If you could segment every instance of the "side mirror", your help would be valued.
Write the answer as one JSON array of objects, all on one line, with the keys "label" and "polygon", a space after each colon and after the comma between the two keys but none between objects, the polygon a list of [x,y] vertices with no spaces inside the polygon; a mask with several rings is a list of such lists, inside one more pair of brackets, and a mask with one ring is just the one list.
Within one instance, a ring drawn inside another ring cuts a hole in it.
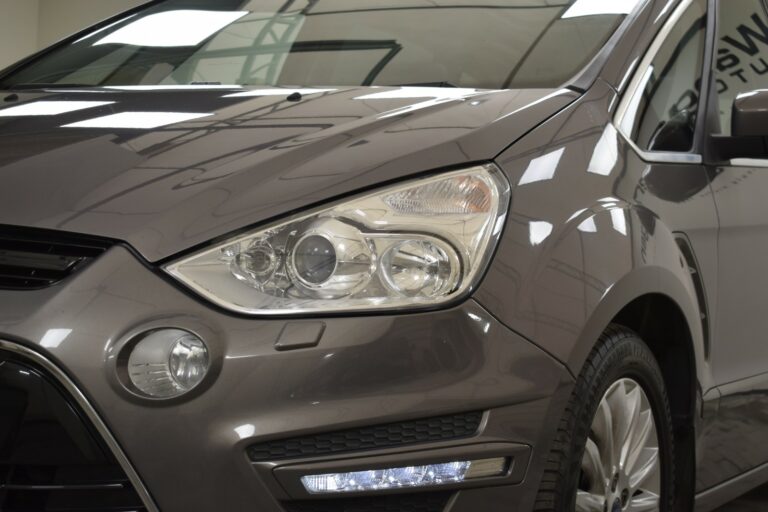
[{"label": "side mirror", "polygon": [[741,94],[734,101],[732,112],[732,137],[768,137],[768,90],[758,90],[752,92]]},{"label": "side mirror", "polygon": [[722,162],[740,158],[759,159],[768,159],[768,90],[757,90],[752,92],[741,94],[734,101],[732,108],[731,136],[715,135],[710,136],[710,157],[716,162]]}]

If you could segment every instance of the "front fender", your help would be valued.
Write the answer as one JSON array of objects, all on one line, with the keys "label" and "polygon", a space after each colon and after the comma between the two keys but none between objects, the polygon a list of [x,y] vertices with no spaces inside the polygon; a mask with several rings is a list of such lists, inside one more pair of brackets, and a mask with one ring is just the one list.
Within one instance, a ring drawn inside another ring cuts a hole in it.
[{"label": "front fender", "polygon": [[695,359],[699,368],[705,364],[704,338],[696,289],[684,258],[672,231],[648,210],[617,201],[604,201],[582,211],[559,228],[551,226],[552,230],[545,240],[540,240],[549,228],[528,220],[527,233],[514,233],[527,228],[512,220],[506,236],[529,243],[510,243],[501,249],[491,274],[478,292],[477,299],[512,328],[528,338],[565,364],[575,376],[579,373],[597,339],[624,307],[644,295],[663,295],[675,303],[685,317],[694,343]]},{"label": "front fender", "polygon": [[[599,83],[585,97],[542,126],[497,159],[513,186],[511,211],[494,262],[475,296],[480,303],[510,327],[564,363],[577,376],[600,334],[624,308],[638,298],[653,294],[668,297],[685,317],[693,342],[698,380],[705,390],[710,383],[702,321],[705,305],[700,306],[697,289],[676,237],[679,232],[692,236],[704,267],[701,271],[715,283],[717,216],[703,167],[680,165],[653,166],[640,160],[611,126],[611,106],[615,104],[615,92]],[[687,193],[672,196],[668,192],[680,189]]]},{"label": "front fender", "polygon": [[[591,240],[584,236],[579,242],[592,254],[605,253],[605,258],[595,256],[584,261],[584,275],[604,283],[605,289],[600,297],[585,304],[585,319],[572,348],[562,355],[567,366],[576,374],[580,371],[597,339],[624,307],[636,300],[647,295],[662,295],[675,304],[685,318],[693,343],[694,358],[698,369],[706,365],[705,341],[701,320],[702,312],[691,273],[673,232],[647,211],[626,206],[620,209],[611,209],[593,216],[587,222],[602,226]],[[625,216],[628,226],[627,236],[622,239],[605,232],[606,224],[611,226],[618,216]],[[615,263],[608,262],[612,254],[632,255]],[[654,229],[648,229],[647,222],[651,222]],[[578,229],[571,236],[580,236]],[[554,257],[563,257],[562,253]]]}]

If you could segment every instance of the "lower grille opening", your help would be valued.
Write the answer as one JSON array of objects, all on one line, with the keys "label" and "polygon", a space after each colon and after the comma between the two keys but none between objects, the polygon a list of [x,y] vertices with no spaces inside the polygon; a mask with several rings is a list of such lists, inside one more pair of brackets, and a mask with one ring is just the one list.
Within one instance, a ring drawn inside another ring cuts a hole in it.
[{"label": "lower grille opening", "polygon": [[358,498],[351,498],[320,500],[297,501],[282,504],[287,512],[444,512],[453,493],[423,493],[421,494],[399,495]]},{"label": "lower grille opening", "polygon": [[477,411],[375,426],[272,441],[250,446],[247,450],[251,462],[275,461],[294,458],[315,457],[330,454],[345,453],[465,438],[476,435],[480,428],[483,416],[482,412]]},{"label": "lower grille opening", "polygon": [[142,502],[122,469],[74,401],[70,400],[55,380],[36,367],[11,355],[0,352],[0,463],[0,511],[9,512],[145,512]]}]

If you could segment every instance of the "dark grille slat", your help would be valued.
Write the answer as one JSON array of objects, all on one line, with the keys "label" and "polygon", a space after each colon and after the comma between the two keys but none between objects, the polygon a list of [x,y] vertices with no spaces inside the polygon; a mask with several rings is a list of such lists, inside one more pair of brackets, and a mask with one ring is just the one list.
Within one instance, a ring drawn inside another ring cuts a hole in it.
[{"label": "dark grille slat", "polygon": [[52,270],[41,268],[32,268],[25,266],[8,266],[0,264],[0,278],[17,279],[34,280],[41,281],[60,280],[67,276],[69,272]]},{"label": "dark grille slat", "polygon": [[0,282],[0,286],[9,288],[28,287],[39,287],[48,286],[56,282],[55,280],[30,277],[14,276],[6,275],[4,276],[0,275]]},{"label": "dark grille slat", "polygon": [[0,226],[0,289],[20,290],[45,288],[65,279],[101,254],[111,246],[111,242],[91,237],[39,230],[4,226]]},{"label": "dark grille slat", "polygon": [[294,458],[301,458],[348,452],[360,451],[471,437],[478,432],[483,416],[483,412],[471,412],[426,419],[395,423],[329,433],[271,441],[250,446],[247,451],[252,462],[271,461]]}]

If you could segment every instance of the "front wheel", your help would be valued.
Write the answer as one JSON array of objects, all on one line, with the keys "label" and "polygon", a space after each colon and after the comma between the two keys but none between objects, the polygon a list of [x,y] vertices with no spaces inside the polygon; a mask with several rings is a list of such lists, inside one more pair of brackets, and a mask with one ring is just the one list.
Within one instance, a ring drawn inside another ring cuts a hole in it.
[{"label": "front wheel", "polygon": [[625,328],[612,326],[601,338],[589,358],[577,382],[551,451],[534,510],[538,512],[671,512],[674,480],[674,462],[671,416],[661,370],[649,348],[637,335]]}]

